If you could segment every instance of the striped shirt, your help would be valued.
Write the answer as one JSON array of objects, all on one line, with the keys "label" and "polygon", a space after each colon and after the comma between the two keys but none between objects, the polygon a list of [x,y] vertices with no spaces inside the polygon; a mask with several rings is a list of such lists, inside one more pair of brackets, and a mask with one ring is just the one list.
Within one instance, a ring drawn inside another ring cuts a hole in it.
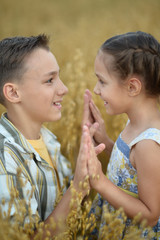
[{"label": "striped shirt", "polygon": [[[39,219],[43,221],[50,215],[54,208],[57,200],[59,191],[58,192],[57,174],[54,168],[52,167],[43,159],[40,156],[26,139],[7,118],[7,113],[2,114],[0,121],[0,204],[2,207],[3,212],[7,212],[9,207],[9,203],[11,199],[11,193],[15,187],[19,192],[19,196],[14,201],[11,208],[10,216],[13,216],[18,210],[19,199],[25,199],[26,203],[26,210],[30,198],[30,203],[32,212],[32,216],[36,216],[38,213]],[[63,186],[64,179],[71,176],[71,170],[70,163],[66,159],[60,152],[60,144],[57,140],[55,135],[46,128],[42,126],[41,130],[41,134],[45,143],[51,158],[54,166],[56,166],[61,187]],[[29,194],[33,188],[34,185],[35,189],[32,196]],[[17,169],[20,169],[20,173],[17,175]],[[63,188],[63,192],[67,189],[65,188],[67,187]]]}]

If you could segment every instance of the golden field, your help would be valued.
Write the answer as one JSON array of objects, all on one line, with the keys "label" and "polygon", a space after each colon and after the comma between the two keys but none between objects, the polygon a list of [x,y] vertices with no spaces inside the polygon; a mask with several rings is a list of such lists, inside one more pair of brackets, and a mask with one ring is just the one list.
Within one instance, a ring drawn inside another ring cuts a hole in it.
[{"label": "golden field", "polygon": [[[61,78],[67,86],[69,90],[68,95],[64,97],[62,118],[59,122],[53,123],[45,123],[48,127],[58,138],[62,145],[62,152],[71,161],[73,170],[78,152],[81,133],[81,124],[83,109],[83,95],[86,88],[92,91],[96,82],[96,78],[94,74],[94,60],[99,47],[108,38],[114,35],[132,31],[141,30],[152,34],[160,41],[160,0],[78,0],[46,0],[42,1],[38,0],[0,0],[0,39],[12,36],[25,36],[36,35],[41,33],[45,33],[50,36],[50,47],[57,59],[61,70]],[[126,119],[126,115],[116,116],[108,116],[105,111],[103,104],[99,97],[93,95],[94,99],[101,112],[106,124],[106,129],[109,136],[114,140],[125,125]],[[105,171],[108,162],[108,158],[101,154],[100,158],[102,162],[104,171]],[[5,237],[0,239],[19,239],[16,235],[11,238],[7,238],[7,232]],[[0,105],[0,113],[6,110]],[[8,222],[3,229],[9,229]],[[133,236],[129,239],[141,239]],[[25,235],[22,239],[28,239]],[[117,239],[112,237],[107,239]]]},{"label": "golden field", "polygon": [[[11,36],[22,35],[26,36],[35,35],[42,33],[47,33],[50,37],[50,46],[57,59],[61,69],[61,78],[69,89],[69,94],[64,98],[62,118],[58,123],[50,123],[46,125],[55,133],[62,144],[62,152],[72,161],[73,165],[77,155],[78,149],[78,145],[81,133],[81,122],[83,103],[83,97],[84,89],[89,88],[92,92],[97,79],[94,74],[94,60],[99,47],[106,39],[114,35],[130,31],[135,31],[139,30],[148,32],[152,34],[160,41],[160,0],[83,0],[79,1],[67,0],[47,0],[43,1],[37,0],[0,0],[0,39]],[[106,115],[103,105],[99,97],[94,96],[95,101],[99,107],[106,122],[106,128],[109,136],[115,140],[125,123],[125,116],[117,116],[111,117]],[[0,113],[4,111],[4,107],[0,106]],[[105,169],[106,158],[103,164]]]}]

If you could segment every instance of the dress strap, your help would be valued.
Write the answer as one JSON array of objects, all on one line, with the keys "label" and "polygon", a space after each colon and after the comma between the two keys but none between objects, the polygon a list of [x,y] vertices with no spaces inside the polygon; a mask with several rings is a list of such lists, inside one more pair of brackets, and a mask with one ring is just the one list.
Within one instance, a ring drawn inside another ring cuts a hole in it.
[{"label": "dress strap", "polygon": [[141,141],[144,140],[149,139],[147,140],[152,140],[158,143],[159,145],[160,143],[160,130],[155,128],[150,128],[148,129],[143,132],[138,136],[129,144],[128,144],[131,149],[135,144],[136,144]]}]

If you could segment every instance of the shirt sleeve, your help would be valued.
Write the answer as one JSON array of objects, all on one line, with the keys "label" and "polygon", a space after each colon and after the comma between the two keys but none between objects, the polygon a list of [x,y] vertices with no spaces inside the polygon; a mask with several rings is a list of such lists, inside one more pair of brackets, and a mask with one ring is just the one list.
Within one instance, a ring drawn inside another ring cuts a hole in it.
[{"label": "shirt sleeve", "polygon": [[71,164],[61,153],[62,152],[59,152],[58,161],[59,165],[58,163],[58,172],[61,184],[62,186],[64,182],[64,178],[66,181],[65,183],[66,187],[67,188],[68,188],[71,180],[73,179],[73,175],[72,171]]},{"label": "shirt sleeve", "polygon": [[5,217],[10,217],[13,219],[17,214],[22,217],[18,219],[22,225],[23,224],[31,221],[35,222],[40,220],[40,218],[37,210],[38,208],[38,204],[35,195],[34,191],[34,187],[24,178],[16,175],[6,174],[1,174],[0,177],[0,202],[2,214]]},{"label": "shirt sleeve", "polygon": [[[17,214],[22,217],[18,220],[19,222],[21,218],[21,220],[20,224],[23,224],[29,221],[37,221],[37,219],[41,220],[39,215],[38,213],[39,211],[38,206],[39,206],[37,197],[36,196],[34,189],[34,187],[27,177],[23,175],[21,171],[18,172],[18,166],[20,171],[21,169],[21,165],[16,162],[9,152],[0,152],[0,204],[2,215],[5,217],[9,217],[13,220]],[[7,169],[6,165],[9,165],[10,169]]]}]

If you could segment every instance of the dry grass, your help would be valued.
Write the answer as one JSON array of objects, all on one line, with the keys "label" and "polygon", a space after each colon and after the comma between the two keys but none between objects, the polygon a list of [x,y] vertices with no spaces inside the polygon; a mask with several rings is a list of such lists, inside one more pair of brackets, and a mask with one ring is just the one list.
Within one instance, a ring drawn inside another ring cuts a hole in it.
[{"label": "dry grass", "polygon": [[[83,0],[79,1],[67,0],[48,0],[44,1],[36,0],[27,0],[23,1],[19,0],[0,0],[0,38],[18,35],[35,35],[43,32],[51,36],[51,49],[57,58],[61,69],[61,77],[64,82],[69,88],[69,94],[65,97],[62,120],[57,123],[49,123],[49,128],[55,132],[62,144],[62,149],[66,156],[70,155],[70,149],[74,152],[73,156],[77,155],[78,145],[81,133],[80,131],[83,102],[83,94],[86,87],[92,91],[96,81],[94,74],[94,59],[98,49],[103,42],[109,37],[113,35],[129,31],[133,31],[140,30],[149,32],[160,40],[160,33],[159,35],[160,23],[159,19],[160,11],[160,0],[137,0],[133,1],[127,0]],[[95,96],[95,101],[100,108],[106,121],[106,128],[110,137],[115,139],[123,127],[123,120],[126,116],[117,116],[113,117],[107,116],[99,98]],[[4,107],[0,107],[0,112],[4,111]],[[64,127],[65,129],[65,137],[64,134]]]},{"label": "dry grass", "polygon": [[[142,30],[151,33],[160,41],[160,33],[159,35],[160,23],[159,19],[160,13],[160,1],[158,0],[102,0],[83,0],[79,1],[69,0],[48,0],[44,1],[36,0],[0,0],[0,38],[19,35],[35,35],[41,33],[45,33],[51,36],[51,48],[57,59],[61,69],[61,77],[64,82],[69,88],[69,93],[65,98],[63,105],[63,115],[61,120],[56,123],[47,123],[46,125],[57,135],[59,140],[62,144],[62,152],[71,162],[74,169],[76,159],[78,152],[81,133],[81,124],[83,105],[83,97],[84,89],[88,88],[92,91],[96,81],[94,74],[94,59],[98,49],[103,42],[109,37],[113,35],[130,31]],[[110,117],[106,115],[105,110],[99,98],[94,95],[94,100],[100,109],[106,122],[106,128],[109,135],[114,141],[124,126],[126,119],[126,115]],[[108,159],[104,158],[103,153],[100,157],[102,161],[104,171],[105,171]],[[5,110],[1,105],[0,113]]]},{"label": "dry grass", "polygon": [[[83,102],[83,94],[86,87],[92,91],[96,81],[94,74],[94,60],[98,49],[103,42],[109,37],[113,35],[129,31],[133,31],[140,30],[149,32],[160,40],[160,33],[159,35],[160,23],[159,19],[160,11],[160,2],[157,0],[137,0],[133,1],[127,0],[83,0],[79,1],[67,0],[48,0],[44,1],[36,0],[32,1],[28,0],[23,1],[19,0],[0,0],[0,38],[18,35],[35,35],[43,32],[51,36],[51,49],[57,58],[61,69],[61,77],[64,82],[69,87],[69,94],[65,98],[63,105],[63,118],[57,123],[49,123],[48,126],[58,137],[62,145],[62,151],[74,164],[77,154],[79,141],[81,133],[81,122]],[[100,108],[103,116],[106,122],[106,128],[110,137],[115,140],[124,125],[125,116],[119,116],[111,117],[106,115],[105,110],[99,98],[94,96],[95,101]],[[4,107],[0,107],[0,113],[4,111]],[[106,168],[105,160],[103,164]],[[65,136],[64,134],[65,127]]]}]

